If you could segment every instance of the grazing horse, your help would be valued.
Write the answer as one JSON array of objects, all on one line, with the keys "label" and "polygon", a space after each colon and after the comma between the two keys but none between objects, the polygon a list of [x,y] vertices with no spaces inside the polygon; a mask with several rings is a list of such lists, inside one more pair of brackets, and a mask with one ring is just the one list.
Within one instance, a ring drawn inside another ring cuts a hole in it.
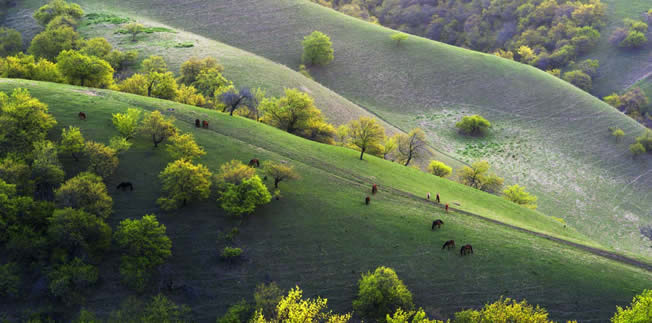
[{"label": "grazing horse", "polygon": [[255,167],[260,167],[260,163],[259,160],[254,158],[250,160],[248,166],[250,167],[257,168]]},{"label": "grazing horse", "polygon": [[454,240],[449,240],[445,242],[442,248],[442,250],[448,248],[446,249],[450,249],[455,248],[455,244]]},{"label": "grazing horse", "polygon": [[378,190],[377,184],[373,184],[372,187],[372,194],[376,194]]},{"label": "grazing horse", "polygon": [[447,214],[449,210],[449,206],[447,202],[445,205],[445,210]]},{"label": "grazing horse", "polygon": [[196,119],[195,122],[195,126],[198,128],[202,127],[201,126],[200,120],[198,119]]},{"label": "grazing horse", "polygon": [[439,205],[440,201],[440,197],[438,192],[436,195],[436,201]]},{"label": "grazing horse", "polygon": [[370,204],[370,198],[368,195],[365,199],[365,204],[368,205]]},{"label": "grazing horse", "polygon": [[83,112],[79,112],[78,115],[79,119],[82,120],[86,120],[87,117],[85,113]]},{"label": "grazing horse", "polygon": [[131,182],[121,182],[117,187],[118,190],[121,190],[126,191],[127,187],[128,189],[129,187],[130,191],[133,191],[133,186]]},{"label": "grazing horse", "polygon": [[208,129],[209,125],[207,121],[203,120],[202,123],[202,128]]},{"label": "grazing horse", "polygon": [[432,225],[431,230],[434,230],[435,227],[439,228],[445,223],[442,220],[438,219],[434,221],[433,221]]},{"label": "grazing horse", "polygon": [[473,254],[473,249],[471,245],[469,244],[462,246],[460,251],[460,255],[463,256],[469,254]]}]

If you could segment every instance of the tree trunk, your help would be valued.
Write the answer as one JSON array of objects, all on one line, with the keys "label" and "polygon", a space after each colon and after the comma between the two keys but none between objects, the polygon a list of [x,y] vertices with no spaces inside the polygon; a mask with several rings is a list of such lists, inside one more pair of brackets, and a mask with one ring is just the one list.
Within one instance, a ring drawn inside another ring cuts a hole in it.
[{"label": "tree trunk", "polygon": [[365,151],[365,149],[362,149],[361,152],[360,156],[360,160],[363,160],[363,155]]},{"label": "tree trunk", "polygon": [[280,179],[276,179],[275,177],[275,183],[274,181],[275,188],[278,188],[278,185],[280,181]]},{"label": "tree trunk", "polygon": [[410,153],[406,162],[404,166],[408,166],[412,158],[412,153]]},{"label": "tree trunk", "polygon": [[152,134],[152,137],[155,149],[157,147],[159,142],[161,141],[159,140],[158,142],[156,139],[155,134]]},{"label": "tree trunk", "polygon": [[186,206],[187,202],[187,200],[185,197],[183,200],[183,206]]},{"label": "tree trunk", "polygon": [[71,154],[75,161],[79,161],[79,159],[76,155],[75,153],[71,153]]}]

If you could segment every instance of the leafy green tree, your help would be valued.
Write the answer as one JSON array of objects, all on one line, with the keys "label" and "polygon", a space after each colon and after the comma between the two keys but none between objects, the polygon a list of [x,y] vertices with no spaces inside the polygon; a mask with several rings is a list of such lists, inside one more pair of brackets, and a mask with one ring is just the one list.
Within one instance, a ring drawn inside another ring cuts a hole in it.
[{"label": "leafy green tree", "polygon": [[241,248],[225,246],[222,250],[220,254],[221,258],[230,262],[238,258],[242,255],[243,251]]},{"label": "leafy green tree", "polygon": [[174,75],[170,72],[163,73],[155,72],[147,74],[147,96],[152,97],[168,100],[173,100],[177,95],[177,91],[178,87]]},{"label": "leafy green tree", "polygon": [[196,88],[193,86],[188,86],[184,84],[181,84],[177,91],[177,95],[174,100],[179,103],[201,107],[206,105],[206,99],[202,94],[197,92]]},{"label": "leafy green tree", "polygon": [[512,202],[531,209],[537,209],[537,197],[525,191],[525,188],[516,184],[506,188],[503,192],[504,198]]},{"label": "leafy green tree", "polygon": [[425,311],[421,308],[416,311],[405,311],[399,308],[393,315],[387,314],[386,319],[387,323],[444,323],[443,321],[435,320],[431,320],[427,318]]},{"label": "leafy green tree", "polygon": [[618,108],[622,105],[622,101],[620,97],[617,93],[612,93],[611,95],[603,97],[604,102],[616,108]]},{"label": "leafy green tree", "polygon": [[158,222],[155,215],[144,215],[140,220],[126,219],[120,222],[114,236],[115,241],[123,253],[121,259],[120,272],[126,284],[138,291],[143,291],[149,278],[151,271],[159,265],[164,263],[171,255],[172,241],[166,236],[166,227]]},{"label": "leafy green tree", "polygon": [[0,179],[4,180],[6,183],[16,185],[17,190],[20,195],[29,196],[33,196],[34,188],[34,183],[31,178],[31,169],[24,159],[15,154],[9,154],[4,158],[0,160]]},{"label": "leafy green tree", "polygon": [[360,120],[352,120],[348,125],[350,142],[361,151],[360,160],[363,160],[363,155],[368,149],[381,150],[380,146],[385,137],[384,128],[374,118],[360,117]]},{"label": "leafy green tree", "polygon": [[165,147],[170,154],[173,159],[182,159],[191,161],[206,154],[203,148],[196,143],[193,135],[189,133],[183,134],[177,134],[171,137],[170,138],[170,143]]},{"label": "leafy green tree", "polygon": [[619,44],[620,47],[633,48],[639,48],[646,44],[647,43],[647,39],[646,35],[642,32],[634,30],[631,30],[627,35],[623,41]]},{"label": "leafy green tree", "polygon": [[397,149],[401,160],[405,161],[405,166],[408,166],[413,159],[417,158],[425,151],[426,147],[425,134],[420,128],[416,128],[412,130],[406,135],[404,134],[399,135],[398,140],[398,145]]},{"label": "leafy green tree", "polygon": [[309,35],[304,37],[302,44],[304,49],[303,51],[302,60],[305,64],[314,65],[321,65],[323,66],[329,64],[334,58],[331,40],[327,35],[318,31],[314,31]]},{"label": "leafy green tree", "polygon": [[31,79],[36,80],[50,82],[59,83],[63,83],[63,77],[57,68],[57,65],[41,57],[35,65],[31,78]]},{"label": "leafy green tree", "polygon": [[144,32],[145,31],[145,27],[141,24],[137,23],[133,22],[135,23],[130,23],[126,25],[124,29],[126,30],[127,34],[130,34],[132,38],[132,42],[135,42],[136,40],[137,35]]},{"label": "leafy green tree", "polygon": [[22,35],[16,30],[4,27],[0,27],[0,57],[4,57],[14,55],[22,51],[23,46],[22,39]]},{"label": "leafy green tree", "polygon": [[564,73],[562,78],[566,81],[574,85],[583,90],[589,92],[592,88],[592,80],[590,76],[583,72],[579,70],[576,70]]},{"label": "leafy green tree", "polygon": [[53,189],[63,181],[64,177],[64,172],[57,156],[58,156],[57,149],[54,143],[47,141],[41,141],[34,143],[34,160],[32,164],[32,177],[36,185],[36,190],[37,196],[41,199],[51,200],[53,196]]},{"label": "leafy green tree", "polygon": [[166,168],[159,175],[162,185],[164,196],[158,199],[157,202],[163,209],[169,210],[178,208],[180,206],[184,206],[189,202],[195,200],[202,200],[208,198],[210,193],[211,181],[210,179],[212,175],[208,168],[200,164],[195,165],[189,160],[180,159],[168,164]]},{"label": "leafy green tree", "polygon": [[645,147],[639,142],[638,142],[631,144],[629,147],[629,149],[633,156],[636,156],[645,153],[646,151]]},{"label": "leafy green tree", "polygon": [[501,299],[491,304],[487,304],[480,310],[466,310],[456,313],[454,322],[467,323],[505,323],[516,322],[539,323],[553,323],[553,321],[549,320],[547,310],[538,306],[534,307],[525,300],[518,302],[509,298]]},{"label": "leafy green tree", "polygon": [[221,317],[217,319],[216,323],[236,323],[247,322],[253,313],[252,312],[252,308],[244,299],[239,302],[230,306],[225,314]]},{"label": "leafy green tree", "polygon": [[383,159],[387,159],[389,155],[395,151],[397,149],[400,135],[396,134],[396,135],[390,137],[386,137],[382,146],[382,155]]},{"label": "leafy green tree", "polygon": [[[178,305],[161,294],[152,297],[150,301],[146,303],[132,296],[128,298],[122,305],[118,311],[112,311],[108,322],[113,323],[180,323],[187,322],[190,309],[185,305]],[[81,323],[95,323],[93,322],[78,322]]]},{"label": "leafy green tree", "polygon": [[168,72],[167,64],[162,56],[153,55],[143,60],[142,64],[142,68],[144,72],[148,74],[151,73],[164,73]]},{"label": "leafy green tree", "polygon": [[111,229],[101,218],[83,211],[74,209],[68,207],[64,209],[55,210],[51,217],[49,218],[48,235],[53,243],[56,247],[67,251],[74,256],[90,256],[98,260],[105,251],[109,249],[111,243],[112,233]]},{"label": "leafy green tree", "polygon": [[118,90],[122,92],[135,94],[143,96],[148,96],[148,90],[149,82],[147,76],[140,74],[133,74],[132,76],[124,80],[118,84]]},{"label": "leafy green tree", "polygon": [[221,195],[218,199],[222,208],[230,214],[236,216],[240,216],[244,214],[249,214],[253,212],[257,206],[263,205],[271,201],[271,195],[266,187],[258,176],[254,175],[253,177],[243,180],[239,185],[231,184],[226,184],[225,188],[221,191]]},{"label": "leafy green tree", "polygon": [[84,298],[83,294],[85,289],[89,288],[97,282],[99,274],[97,268],[91,265],[83,263],[82,259],[76,258],[70,262],[56,266],[48,275],[49,281],[49,288],[51,293],[68,305],[78,304],[83,302]]},{"label": "leafy green tree", "polygon": [[191,58],[182,64],[180,70],[180,74],[179,83],[187,85],[192,85],[196,80],[201,71],[211,69],[215,69],[219,74],[224,70],[223,66],[218,63],[217,60],[211,57],[207,57],[203,59],[200,59],[195,57],[191,57]]},{"label": "leafy green tree", "polygon": [[41,7],[35,12],[33,16],[36,21],[43,26],[47,25],[50,21],[56,17],[61,16],[67,16],[77,20],[81,19],[84,13],[81,7],[74,3],[69,3],[64,0],[52,0],[47,4]]},{"label": "leafy green tree", "polygon": [[284,292],[281,290],[275,282],[267,283],[262,283],[257,285],[254,294],[255,309],[260,312],[266,317],[271,317],[274,315],[277,305],[283,297]]},{"label": "leafy green tree", "polygon": [[62,129],[61,142],[59,151],[62,153],[69,153],[73,157],[75,161],[79,161],[79,155],[83,152],[85,147],[85,143],[84,138],[79,128],[71,126],[69,126],[68,129]]},{"label": "leafy green tree", "polygon": [[138,58],[138,51],[132,50],[124,52],[117,50],[113,50],[106,55],[102,58],[111,64],[110,65],[117,71],[120,71],[131,65],[135,64]]},{"label": "leafy green tree", "polygon": [[211,68],[207,68],[200,70],[196,77],[195,81],[191,85],[193,86],[201,93],[206,97],[220,97],[215,94],[217,93],[220,94],[226,91],[217,91],[220,89],[227,89],[233,86],[233,83],[225,78],[221,73],[221,69],[217,67],[213,67]]},{"label": "leafy green tree", "polygon": [[140,128],[140,132],[146,135],[151,135],[154,147],[158,147],[158,145],[166,139],[176,134],[177,130],[173,123],[175,118],[171,117],[166,117],[161,114],[159,110],[155,110],[146,115],[144,119],[142,120]]},{"label": "leafy green tree", "polygon": [[456,127],[462,132],[471,135],[482,135],[487,129],[491,127],[491,123],[480,115],[474,115],[470,116],[464,116],[460,122],[456,123]]},{"label": "leafy green tree", "polygon": [[128,108],[126,113],[118,113],[112,114],[112,120],[113,124],[123,138],[128,139],[126,140],[133,138],[136,133],[138,129],[138,125],[142,112],[140,109],[134,108]]},{"label": "leafy green tree", "polygon": [[621,141],[625,134],[623,130],[619,128],[616,128],[612,130],[612,135],[617,141]]},{"label": "leafy green tree", "polygon": [[85,152],[89,159],[89,164],[88,171],[96,174],[105,179],[112,175],[117,167],[118,167],[119,161],[116,150],[101,143],[91,141],[87,141],[85,145]]},{"label": "leafy green tree", "polygon": [[351,319],[351,314],[335,314],[328,310],[327,303],[327,299],[323,299],[319,297],[315,299],[303,299],[303,292],[298,286],[289,291],[287,296],[282,297],[277,306],[274,314],[269,317],[265,317],[259,309],[254,315],[250,322],[253,323],[269,323],[292,322],[316,322],[345,323]]},{"label": "leafy green tree", "polygon": [[216,176],[216,181],[219,186],[223,187],[227,184],[232,184],[237,185],[241,184],[243,180],[252,178],[256,173],[255,169],[244,164],[238,160],[232,160],[225,163],[220,166],[220,172]]},{"label": "leafy green tree", "polygon": [[14,78],[33,79],[35,71],[36,66],[34,56],[30,55],[26,55],[21,52],[16,55],[7,57],[4,58],[0,57],[0,76],[6,78]]},{"label": "leafy green tree", "polygon": [[322,120],[321,113],[314,105],[313,99],[307,94],[296,89],[285,89],[285,96],[279,99],[265,99],[261,105],[261,109],[264,114],[262,118],[263,122],[293,134],[300,135],[308,128],[310,123],[314,120]]},{"label": "leafy green tree", "polygon": [[109,88],[113,83],[113,75],[114,71],[109,63],[97,57],[84,55],[80,52],[72,50],[64,50],[57,56],[57,68],[68,84],[100,88]]},{"label": "leafy green tree", "polygon": [[46,30],[38,34],[33,38],[30,46],[28,52],[38,58],[45,58],[52,61],[63,51],[79,49],[83,41],[80,35],[71,27],[64,26],[58,28]]},{"label": "leafy green tree", "polygon": [[472,164],[471,167],[465,166],[458,170],[458,176],[462,184],[478,189],[489,192],[495,192],[499,191],[503,184],[503,179],[492,173],[489,173],[490,166],[487,161],[477,161]]},{"label": "leafy green tree", "polygon": [[617,305],[617,311],[611,319],[611,323],[643,323],[652,321],[652,290],[645,290],[640,294],[635,296],[632,301],[630,306],[623,308]]},{"label": "leafy green tree", "polygon": [[106,219],[112,212],[113,201],[107,192],[106,186],[102,181],[101,177],[91,173],[83,172],[74,177],[69,179],[55,191],[55,197],[58,208],[64,208],[68,207],[84,211],[97,216],[102,219]]},{"label": "leafy green tree", "polygon": [[428,167],[428,171],[432,174],[443,178],[449,176],[452,172],[452,168],[444,163],[440,161],[434,160],[432,160],[429,165]]},{"label": "leafy green tree", "polygon": [[397,48],[400,44],[402,40],[403,41],[407,40],[408,36],[407,34],[399,32],[392,34],[391,37],[392,41],[395,41]]},{"label": "leafy green tree", "polygon": [[53,116],[48,113],[47,105],[32,97],[26,89],[14,89],[11,96],[7,96],[0,92],[0,155],[9,152],[14,152],[25,153],[31,151],[34,143],[45,139],[49,130],[56,125],[56,121]]},{"label": "leafy green tree", "polygon": [[14,298],[18,297],[21,283],[19,266],[15,263],[8,263],[0,266],[0,296],[10,298]]},{"label": "leafy green tree", "polygon": [[109,144],[109,148],[114,150],[117,155],[121,154],[129,150],[129,149],[132,145],[132,143],[127,141],[127,139],[121,136],[115,136],[111,138],[110,139]]},{"label": "leafy green tree", "polygon": [[387,267],[382,266],[377,268],[373,273],[368,272],[362,276],[358,283],[359,288],[357,297],[353,303],[354,310],[364,318],[372,321],[381,322],[385,322],[387,315],[394,313],[400,308],[408,311],[412,310],[414,306],[411,293],[399,278],[394,270]]},{"label": "leafy green tree", "polygon": [[648,129],[646,129],[644,133],[640,136],[636,138],[636,142],[641,144],[645,149],[646,151],[651,152],[652,152],[652,130]]},{"label": "leafy green tree", "polygon": [[77,28],[79,24],[79,20],[67,15],[61,15],[53,18],[45,27],[46,30],[57,29],[55,28],[65,27],[69,27],[74,29],[78,29]]},{"label": "leafy green tree", "polygon": [[285,163],[278,163],[271,161],[264,161],[262,168],[265,174],[270,177],[274,179],[274,187],[278,189],[278,184],[282,181],[296,180],[300,178],[294,169],[294,167]]},{"label": "leafy green tree", "polygon": [[80,50],[84,54],[90,56],[94,56],[100,58],[104,58],[111,52],[113,48],[111,44],[104,38],[100,37],[97,37],[86,40]]}]

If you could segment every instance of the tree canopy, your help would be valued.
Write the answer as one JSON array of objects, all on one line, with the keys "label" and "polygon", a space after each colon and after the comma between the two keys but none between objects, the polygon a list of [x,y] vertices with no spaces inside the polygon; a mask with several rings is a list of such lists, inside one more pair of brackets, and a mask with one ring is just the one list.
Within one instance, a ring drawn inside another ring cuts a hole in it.
[{"label": "tree canopy", "polygon": [[158,199],[157,203],[165,209],[175,209],[181,206],[185,206],[189,202],[208,198],[212,184],[211,179],[212,174],[206,167],[200,164],[193,164],[190,160],[180,159],[168,164],[167,166],[159,175],[162,185],[164,196]]},{"label": "tree canopy", "polygon": [[426,141],[424,132],[419,128],[415,128],[407,134],[400,134],[398,137],[398,143],[397,147],[400,159],[403,161],[405,166],[408,166],[413,159],[417,158],[425,151],[426,147]]},{"label": "tree canopy", "polygon": [[32,97],[26,89],[14,89],[10,97],[0,92],[0,153],[15,152],[30,152],[33,148],[33,143],[44,140],[49,130],[57,124],[56,120],[49,114],[47,105]]},{"label": "tree canopy", "polygon": [[302,44],[304,49],[303,51],[302,60],[305,64],[314,65],[328,65],[334,58],[331,40],[330,37],[323,33],[318,31],[314,31],[309,35],[304,37]]},{"label": "tree canopy", "polygon": [[68,84],[100,88],[105,88],[110,87],[113,83],[113,76],[114,70],[109,63],[97,57],[85,55],[78,51],[70,50],[63,50],[57,57],[57,68]]},{"label": "tree canopy", "polygon": [[255,323],[270,323],[293,322],[316,322],[345,323],[351,319],[351,314],[335,314],[328,310],[327,303],[327,299],[323,299],[319,297],[315,299],[303,299],[303,291],[297,286],[288,292],[288,295],[282,297],[276,306],[275,313],[266,317],[261,310],[257,310],[250,322]]},{"label": "tree canopy", "polygon": [[506,188],[503,192],[504,198],[515,203],[531,209],[537,209],[537,197],[525,191],[525,188],[516,184]]},{"label": "tree canopy", "polygon": [[107,191],[106,186],[102,181],[101,177],[91,173],[83,172],[74,177],[69,179],[56,190],[55,195],[57,206],[61,208],[69,207],[87,212],[96,215],[102,219],[106,219],[112,213],[113,201]]},{"label": "tree canopy", "polygon": [[357,120],[352,120],[348,125],[348,134],[350,138],[350,142],[361,151],[360,160],[362,160],[365,152],[369,149],[382,150],[380,147],[385,137],[385,129],[379,124],[375,118],[361,117]]},{"label": "tree canopy", "polygon": [[471,167],[465,166],[458,170],[458,176],[462,184],[469,186],[488,192],[494,193],[499,191],[502,187],[504,180],[496,175],[489,172],[490,166],[487,161],[477,161],[472,164]]},{"label": "tree canopy", "polygon": [[434,160],[432,160],[428,166],[428,171],[432,174],[436,176],[443,177],[445,177],[449,176],[452,172],[452,168],[444,163],[440,161]]},{"label": "tree canopy", "polygon": [[166,117],[161,114],[159,110],[155,110],[146,115],[144,119],[142,120],[140,128],[139,128],[142,133],[146,135],[151,135],[151,137],[155,147],[166,139],[176,134],[177,130],[173,123],[175,118],[171,117]]},{"label": "tree canopy", "polygon": [[491,123],[480,115],[474,115],[470,116],[464,116],[460,122],[456,123],[456,127],[462,132],[471,135],[482,135],[487,129],[491,127]]},{"label": "tree canopy", "polygon": [[17,30],[4,27],[0,27],[0,57],[4,57],[14,55],[22,51],[23,46],[22,35]]},{"label": "tree canopy", "polygon": [[384,322],[388,314],[395,313],[399,308],[407,311],[412,310],[414,306],[411,293],[399,278],[394,270],[390,268],[381,266],[374,271],[363,274],[358,283],[358,294],[353,303],[353,307],[356,313],[369,320],[379,322]]}]

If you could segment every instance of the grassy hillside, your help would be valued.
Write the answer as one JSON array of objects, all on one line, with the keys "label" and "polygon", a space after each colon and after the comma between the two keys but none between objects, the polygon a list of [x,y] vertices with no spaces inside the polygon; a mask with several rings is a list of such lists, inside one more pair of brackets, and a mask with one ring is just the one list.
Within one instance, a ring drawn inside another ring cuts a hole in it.
[{"label": "grassy hillside", "polygon": [[[121,220],[156,212],[173,242],[173,257],[162,271],[163,275],[191,288],[192,292],[166,292],[177,302],[190,304],[194,318],[201,322],[213,321],[230,304],[242,298],[249,299],[256,284],[266,279],[276,280],[284,289],[299,284],[308,296],[320,295],[329,299],[331,309],[350,312],[357,279],[361,273],[381,265],[393,266],[415,296],[415,302],[433,316],[442,318],[464,308],[477,307],[502,295],[519,298],[547,307],[554,319],[607,320],[615,310],[615,306],[628,303],[633,295],[651,286],[652,274],[550,241],[458,213],[445,214],[441,209],[404,193],[440,192],[445,202],[459,202],[462,208],[493,218],[546,232],[555,236],[595,245],[585,237],[537,213],[514,205],[494,196],[471,190],[467,187],[372,157],[360,162],[355,151],[307,141],[253,121],[174,103],[115,92],[20,80],[0,80],[0,92],[23,86],[46,104],[59,123],[52,136],[68,125],[79,126],[86,138],[105,142],[118,132],[111,126],[111,114],[135,106],[149,111],[157,109],[176,116],[179,129],[192,133],[208,153],[199,161],[215,171],[224,162],[233,159],[285,160],[295,165],[302,177],[299,181],[281,184],[283,198],[267,205],[241,222],[229,219],[213,200],[194,204],[173,213],[164,213],[154,204],[161,191],[157,175],[170,159],[162,148],[155,149],[147,138],[136,138],[133,147],[121,157],[118,171],[106,181],[110,188],[125,180],[133,181],[135,188],[133,192],[110,191],[115,203],[109,222],[113,227]],[[118,283],[118,254],[113,254],[101,267],[101,282],[84,306],[104,316],[116,307],[130,292]],[[216,251],[226,243],[219,236],[238,224],[241,232],[235,244],[245,249],[245,260],[232,266],[219,261]],[[442,243],[449,239],[474,245],[475,255],[468,257],[440,250]],[[23,302],[17,303],[0,302],[0,312],[18,313],[28,308],[48,307],[47,302]],[[380,192],[368,207],[362,202],[372,182],[379,183]],[[208,120],[211,126],[209,130],[195,128],[192,122],[197,117]],[[440,217],[445,223],[441,230],[432,232],[429,223]],[[66,160],[67,177],[73,176],[79,166]],[[76,118],[79,110],[88,114],[87,122]],[[160,286],[153,285],[149,290],[156,292]]]},{"label": "grassy hillside", "polygon": [[[154,20],[244,49],[293,68],[300,64],[301,38],[314,30],[320,30],[332,36],[336,59],[326,68],[314,68],[311,72],[319,82],[402,129],[420,126],[425,129],[432,145],[461,160],[488,159],[509,182],[524,185],[540,197],[540,209],[546,213],[564,218],[582,232],[616,249],[651,256],[650,240],[640,233],[641,228],[652,226],[652,158],[645,155],[633,162],[626,147],[644,128],[593,97],[550,75],[525,65],[411,36],[398,48],[389,38],[393,31],[358,20],[303,0],[242,0],[235,4],[230,1],[139,0],[135,1],[112,0],[108,1],[85,0],[80,2],[88,8],[110,12],[141,12]],[[494,129],[488,139],[469,139],[458,136],[453,125],[464,114],[480,113],[494,123]],[[612,141],[607,129],[612,126],[621,127],[628,135],[620,144]],[[242,12],[256,19],[242,19]]]}]

